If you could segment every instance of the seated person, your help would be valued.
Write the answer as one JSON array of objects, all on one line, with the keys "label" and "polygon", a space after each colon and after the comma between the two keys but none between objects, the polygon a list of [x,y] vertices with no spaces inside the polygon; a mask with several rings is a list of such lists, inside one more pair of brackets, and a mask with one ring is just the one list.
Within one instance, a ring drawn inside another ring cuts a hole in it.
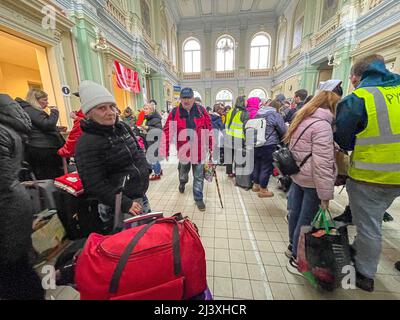
[{"label": "seated person", "polygon": [[106,225],[113,221],[112,217],[115,210],[115,199],[125,177],[129,177],[123,192],[121,209],[123,213],[129,213],[133,215],[150,212],[150,210],[146,194],[149,184],[150,169],[144,153],[139,147],[136,139],[129,125],[117,119],[115,99],[107,89],[96,83],[89,81],[85,81],[81,83],[79,92],[83,111],[86,117],[80,122],[83,133],[77,144],[75,158],[79,174],[86,194],[93,196],[101,203],[99,207],[100,217]]}]

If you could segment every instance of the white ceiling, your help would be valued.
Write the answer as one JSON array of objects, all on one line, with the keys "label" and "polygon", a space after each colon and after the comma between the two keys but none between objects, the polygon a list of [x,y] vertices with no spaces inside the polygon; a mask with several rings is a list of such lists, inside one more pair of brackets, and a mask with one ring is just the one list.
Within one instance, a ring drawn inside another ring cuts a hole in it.
[{"label": "white ceiling", "polygon": [[197,17],[205,17],[232,16],[247,13],[257,13],[261,11],[274,12],[279,4],[283,0],[166,0],[171,6],[175,7],[176,11],[181,19]]}]

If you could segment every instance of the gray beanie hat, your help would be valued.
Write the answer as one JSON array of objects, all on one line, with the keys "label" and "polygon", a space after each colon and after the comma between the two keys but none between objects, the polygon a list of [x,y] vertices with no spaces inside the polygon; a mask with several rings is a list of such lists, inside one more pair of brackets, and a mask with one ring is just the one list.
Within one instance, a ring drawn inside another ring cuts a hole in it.
[{"label": "gray beanie hat", "polygon": [[106,88],[99,84],[92,81],[83,81],[79,87],[79,92],[81,103],[83,113],[86,114],[91,110],[97,106],[104,103],[111,103],[116,104],[116,100],[112,95]]}]

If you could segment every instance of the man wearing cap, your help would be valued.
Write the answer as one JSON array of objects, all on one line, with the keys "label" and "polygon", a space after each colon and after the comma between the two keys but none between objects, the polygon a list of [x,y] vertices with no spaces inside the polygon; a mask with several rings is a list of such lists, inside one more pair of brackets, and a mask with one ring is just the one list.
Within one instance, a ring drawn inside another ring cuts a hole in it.
[{"label": "man wearing cap", "polygon": [[77,144],[75,158],[79,174],[86,194],[95,197],[101,204],[99,208],[100,216],[106,227],[112,227],[113,223],[112,217],[115,211],[115,199],[125,178],[128,177],[123,191],[121,207],[122,212],[134,215],[150,211],[146,195],[149,184],[150,167],[143,152],[138,145],[131,128],[117,117],[116,108],[116,101],[109,91],[101,85],[91,81],[83,81],[79,88],[82,110],[85,115],[85,119],[81,120],[81,126],[83,133]]},{"label": "man wearing cap", "polygon": [[363,290],[374,291],[374,279],[376,274],[381,252],[382,230],[382,222],[385,212],[400,194],[400,76],[387,70],[382,56],[373,55],[357,61],[352,68],[352,74],[360,76],[360,82],[355,91],[340,102],[337,109],[335,140],[343,150],[352,151],[349,172],[349,178],[346,185],[354,224],[357,230],[357,235],[353,245],[355,253],[356,285]]},{"label": "man wearing cap", "polygon": [[204,108],[195,102],[194,93],[191,88],[183,88],[180,95],[181,101],[180,105],[172,110],[164,127],[160,151],[160,156],[169,157],[169,148],[171,141],[175,139],[177,141],[177,145],[179,164],[178,168],[180,185],[179,186],[179,192],[184,193],[187,182],[188,184],[190,168],[192,167],[194,179],[193,186],[193,193],[194,199],[199,210],[204,211],[206,207],[203,198],[204,176],[204,164],[212,153],[212,128],[210,116]]}]

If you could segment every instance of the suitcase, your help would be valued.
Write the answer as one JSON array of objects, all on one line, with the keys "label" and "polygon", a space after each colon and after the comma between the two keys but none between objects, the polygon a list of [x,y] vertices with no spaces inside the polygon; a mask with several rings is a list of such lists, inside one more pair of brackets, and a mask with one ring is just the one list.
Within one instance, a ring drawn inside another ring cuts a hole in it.
[{"label": "suitcase", "polygon": [[66,231],[67,238],[70,240],[82,239],[88,237],[92,232],[103,233],[107,232],[107,226],[104,225],[99,216],[98,207],[98,201],[92,198],[90,198],[84,195],[76,197],[62,190],[58,190],[55,194],[55,199],[57,206],[57,213]]},{"label": "suitcase", "polygon": [[249,190],[253,188],[252,172],[248,173],[248,169],[246,168],[245,170],[246,164],[237,164],[235,161],[235,185],[248,191]]},{"label": "suitcase", "polygon": [[187,219],[179,220],[178,216],[167,218],[157,219],[146,225],[137,227],[109,236],[103,236],[96,234],[90,235],[83,251],[78,258],[75,275],[75,281],[82,300],[187,300],[207,292],[205,252],[200,240],[196,227]]},{"label": "suitcase", "polygon": [[37,214],[47,209],[52,210],[56,210],[57,206],[55,200],[55,193],[58,191],[54,184],[54,180],[36,180],[30,181],[21,182],[30,197],[33,210],[33,214]]}]

